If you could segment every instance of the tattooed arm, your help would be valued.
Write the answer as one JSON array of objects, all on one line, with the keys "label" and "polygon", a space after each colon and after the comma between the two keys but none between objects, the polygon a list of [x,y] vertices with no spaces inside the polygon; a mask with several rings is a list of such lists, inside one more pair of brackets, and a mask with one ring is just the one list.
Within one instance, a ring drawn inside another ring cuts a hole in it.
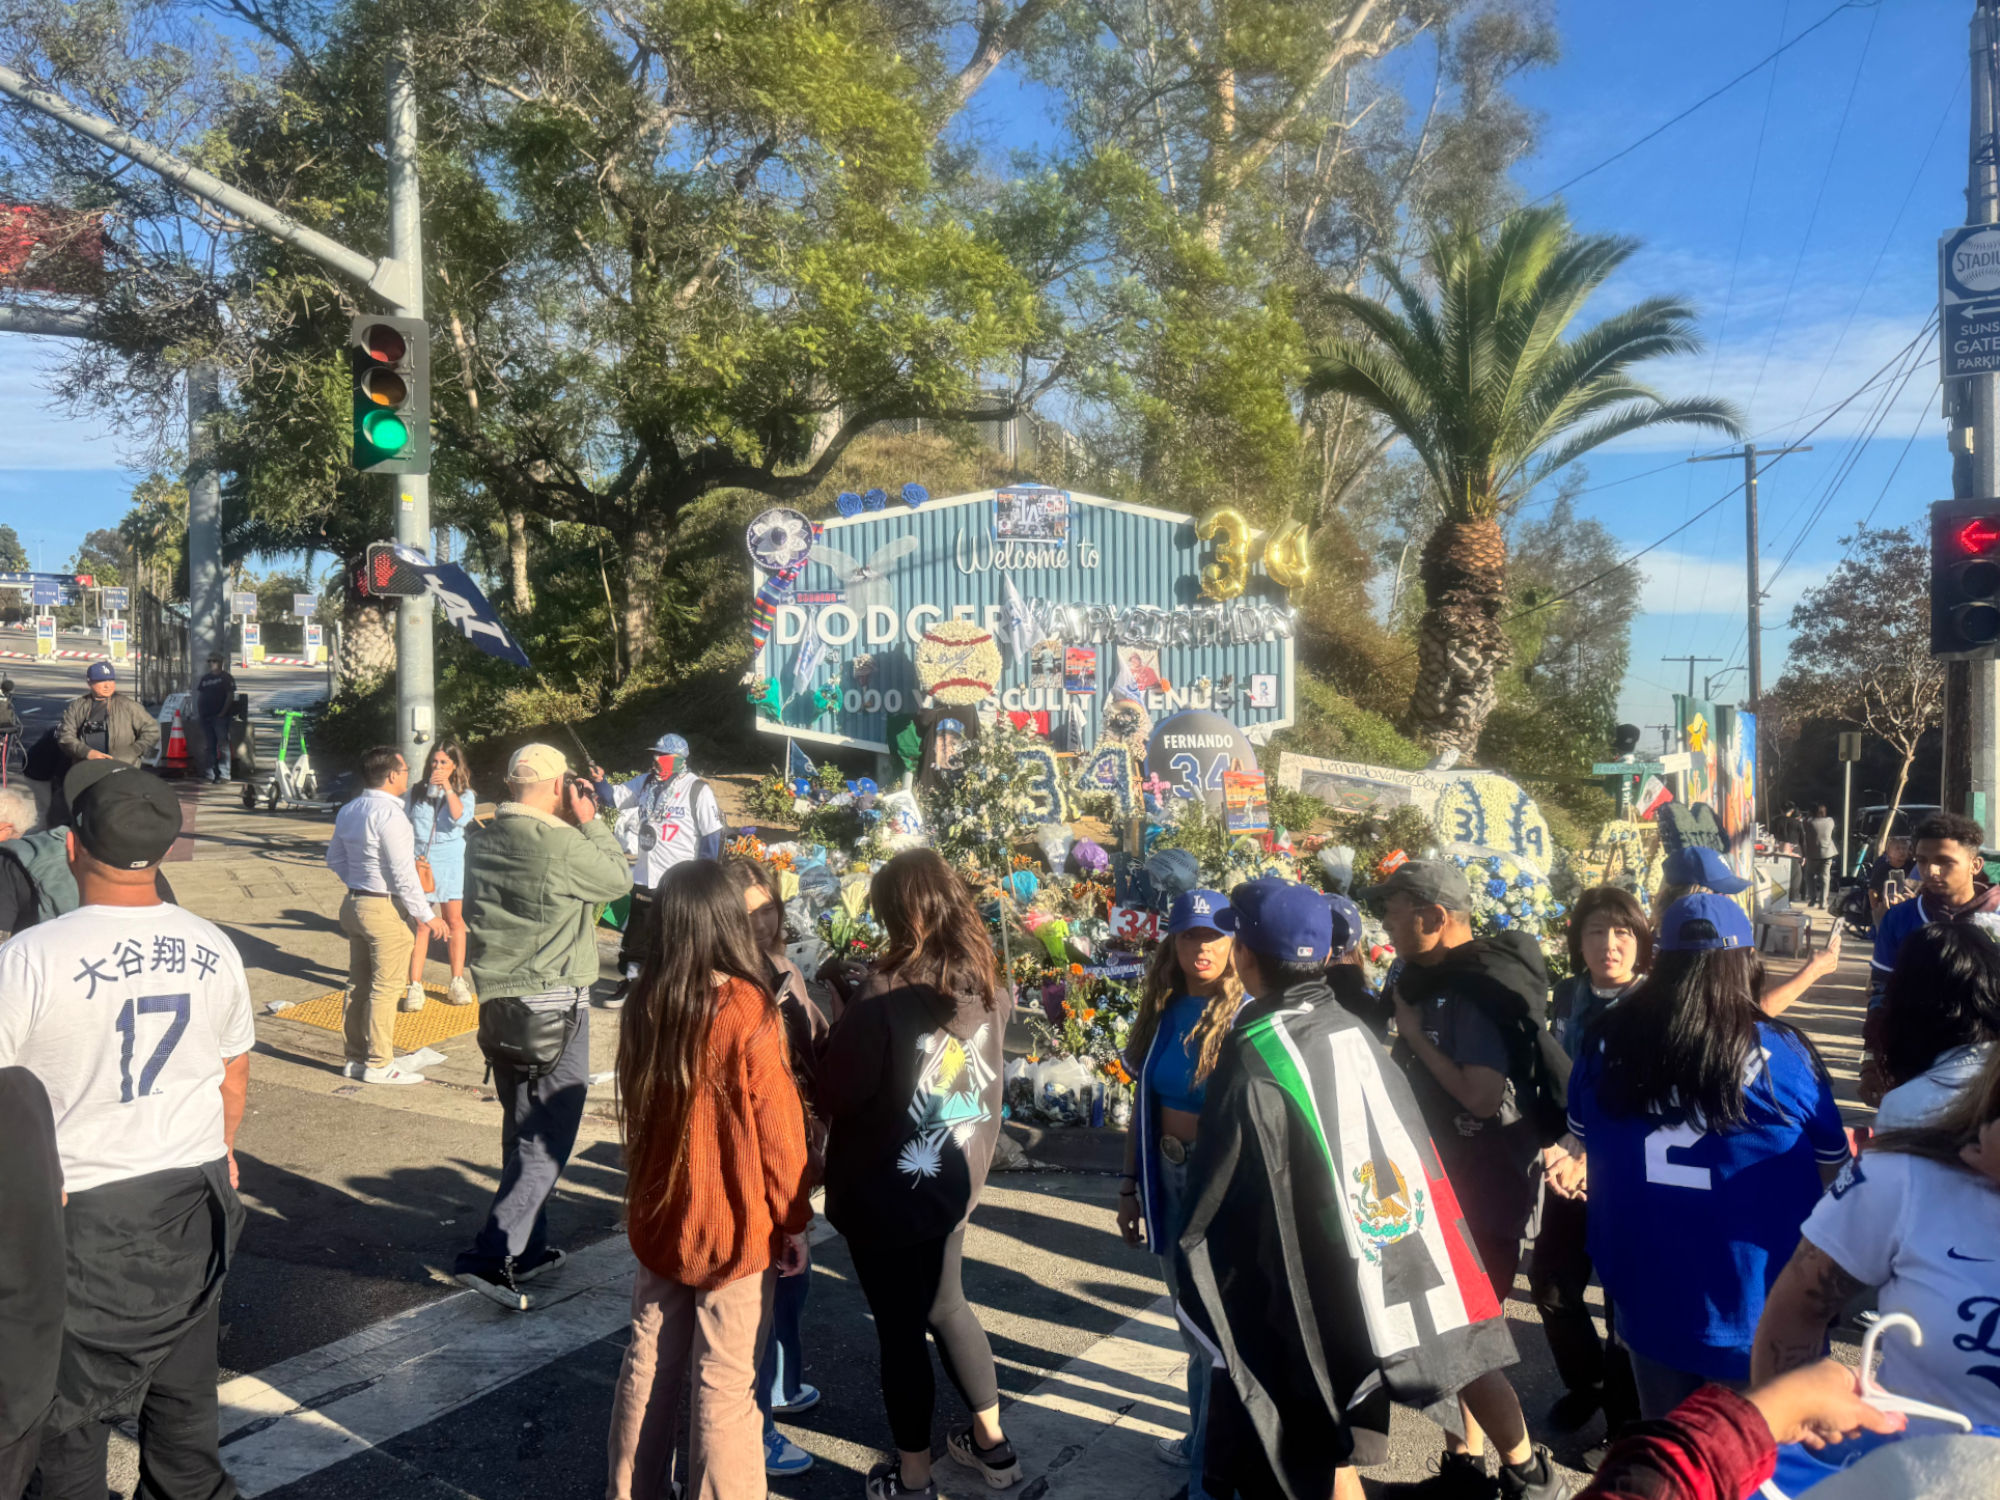
[{"label": "tattooed arm", "polygon": [[1827,1330],[1844,1306],[1867,1286],[1809,1240],[1804,1238],[1769,1294],[1753,1343],[1751,1383],[1758,1386],[1791,1370],[1820,1359],[1825,1353]]}]

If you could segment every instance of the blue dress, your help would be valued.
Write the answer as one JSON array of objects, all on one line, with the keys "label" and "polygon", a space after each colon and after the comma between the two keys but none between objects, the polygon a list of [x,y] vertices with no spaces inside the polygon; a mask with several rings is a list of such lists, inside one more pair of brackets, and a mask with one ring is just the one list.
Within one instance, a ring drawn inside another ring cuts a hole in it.
[{"label": "blue dress", "polygon": [[441,791],[427,786],[412,792],[410,813],[417,856],[429,859],[437,888],[430,898],[435,902],[463,900],[464,883],[465,832],[474,820],[476,797],[470,789],[460,794],[461,814],[454,821]]}]

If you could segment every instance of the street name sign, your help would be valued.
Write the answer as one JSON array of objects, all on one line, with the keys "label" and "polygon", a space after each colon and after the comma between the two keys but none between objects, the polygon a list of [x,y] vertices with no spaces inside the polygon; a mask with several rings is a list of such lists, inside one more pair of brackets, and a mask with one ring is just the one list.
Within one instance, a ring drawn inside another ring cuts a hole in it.
[{"label": "street name sign", "polygon": [[1955,229],[1940,239],[1941,378],[1952,381],[2000,371],[2000,225],[1975,225]]}]

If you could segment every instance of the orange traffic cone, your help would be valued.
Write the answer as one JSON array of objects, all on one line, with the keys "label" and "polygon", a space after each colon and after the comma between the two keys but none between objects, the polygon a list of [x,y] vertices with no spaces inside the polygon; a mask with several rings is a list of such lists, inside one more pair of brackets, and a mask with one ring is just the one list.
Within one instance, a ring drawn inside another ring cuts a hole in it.
[{"label": "orange traffic cone", "polygon": [[169,772],[183,774],[188,772],[190,764],[188,747],[180,710],[176,708],[169,733],[163,767]]}]

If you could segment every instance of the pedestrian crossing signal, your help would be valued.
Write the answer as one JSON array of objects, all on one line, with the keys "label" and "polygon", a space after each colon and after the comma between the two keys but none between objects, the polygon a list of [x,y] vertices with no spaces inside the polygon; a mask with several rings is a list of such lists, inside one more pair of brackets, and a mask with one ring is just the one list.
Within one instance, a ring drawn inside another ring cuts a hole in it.
[{"label": "pedestrian crossing signal", "polygon": [[1931,655],[1959,659],[1991,658],[2000,653],[2000,500],[1976,499],[1933,503],[1931,510]]},{"label": "pedestrian crossing signal", "polygon": [[380,597],[423,597],[428,591],[428,583],[423,573],[402,558],[393,543],[376,543],[368,546],[359,582],[361,593]]},{"label": "pedestrian crossing signal", "polygon": [[430,459],[428,333],[423,320],[385,315],[361,315],[351,321],[347,344],[352,390],[354,468],[363,472],[399,474],[428,474]]}]

